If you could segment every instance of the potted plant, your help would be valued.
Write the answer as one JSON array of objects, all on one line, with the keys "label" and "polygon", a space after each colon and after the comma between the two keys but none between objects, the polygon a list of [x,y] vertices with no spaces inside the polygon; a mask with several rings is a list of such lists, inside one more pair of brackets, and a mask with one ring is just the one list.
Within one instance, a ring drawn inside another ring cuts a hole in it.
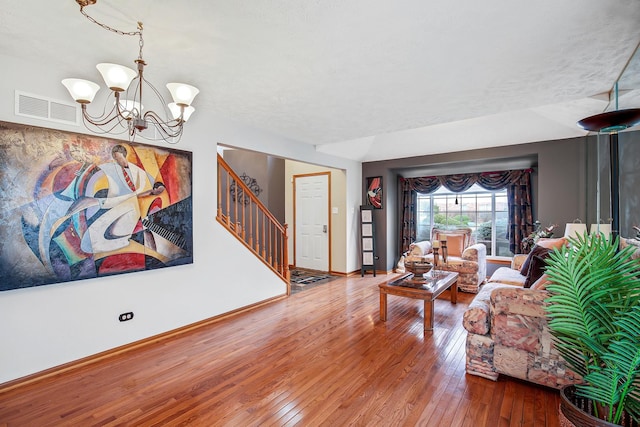
[{"label": "potted plant", "polygon": [[521,244],[523,253],[526,254],[530,253],[533,248],[540,238],[549,238],[553,237],[554,231],[558,224],[554,224],[547,227],[542,227],[540,221],[535,221],[534,226],[535,230],[522,240]]},{"label": "potted plant", "polygon": [[[599,233],[569,239],[569,246],[552,252],[547,259],[547,273],[550,279],[548,305],[548,325],[556,347],[571,369],[582,376],[583,382],[562,390],[564,406],[573,394],[587,403],[586,407],[597,422],[591,420],[586,424],[564,415],[576,425],[628,425],[625,420],[630,420],[637,425],[640,420],[640,260],[634,260],[629,256],[634,249],[628,248],[618,251],[618,237],[613,242]],[[607,421],[599,424],[599,419]]]}]

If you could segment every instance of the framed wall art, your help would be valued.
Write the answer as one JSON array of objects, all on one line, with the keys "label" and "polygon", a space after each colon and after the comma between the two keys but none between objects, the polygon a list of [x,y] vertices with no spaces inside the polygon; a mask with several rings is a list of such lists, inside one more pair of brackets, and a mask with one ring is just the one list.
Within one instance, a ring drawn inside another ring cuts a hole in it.
[{"label": "framed wall art", "polygon": [[382,177],[375,177],[371,178],[367,178],[367,192],[366,196],[367,204],[372,206],[377,209],[382,209],[382,194],[383,190],[382,183]]},{"label": "framed wall art", "polygon": [[0,122],[0,235],[0,291],[169,267],[193,262],[192,177],[192,154],[186,151],[16,124]]}]

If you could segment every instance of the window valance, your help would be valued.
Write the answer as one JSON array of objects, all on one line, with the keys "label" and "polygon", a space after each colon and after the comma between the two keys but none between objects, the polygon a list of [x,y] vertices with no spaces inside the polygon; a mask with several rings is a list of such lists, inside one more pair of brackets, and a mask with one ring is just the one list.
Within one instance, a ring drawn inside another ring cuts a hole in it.
[{"label": "window valance", "polygon": [[509,185],[516,184],[522,180],[523,175],[531,173],[532,169],[526,169],[522,170],[514,170],[485,172],[465,174],[458,174],[439,176],[432,176],[413,178],[399,178],[405,181],[406,185],[410,189],[419,193],[428,194],[435,191],[442,186],[453,192],[464,192],[476,184],[487,190],[498,190],[503,189]]}]

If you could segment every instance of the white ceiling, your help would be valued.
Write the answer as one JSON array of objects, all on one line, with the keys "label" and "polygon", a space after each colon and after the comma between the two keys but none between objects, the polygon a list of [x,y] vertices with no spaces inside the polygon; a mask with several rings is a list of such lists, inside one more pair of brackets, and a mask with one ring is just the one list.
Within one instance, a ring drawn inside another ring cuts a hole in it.
[{"label": "white ceiling", "polygon": [[[640,0],[467,0],[449,1],[401,0],[254,0],[250,1],[192,0],[98,0],[97,4],[84,9],[97,20],[127,32],[135,30],[137,20],[144,22],[146,76],[160,88],[166,81],[184,81],[200,88],[193,120],[206,120],[213,114],[314,146],[319,151],[356,160],[368,161],[579,136],[586,134],[574,124],[581,118],[604,111],[609,103],[600,94],[609,92],[640,41]],[[114,62],[132,66],[138,50],[138,39],[108,33],[82,16],[74,0],[23,2],[0,0],[0,53],[23,58],[38,58],[68,72],[67,77],[82,77],[102,83],[93,65],[99,62]],[[633,103],[640,98],[633,91],[619,100]],[[58,84],[59,76],[49,76],[44,68],[41,77]]]}]

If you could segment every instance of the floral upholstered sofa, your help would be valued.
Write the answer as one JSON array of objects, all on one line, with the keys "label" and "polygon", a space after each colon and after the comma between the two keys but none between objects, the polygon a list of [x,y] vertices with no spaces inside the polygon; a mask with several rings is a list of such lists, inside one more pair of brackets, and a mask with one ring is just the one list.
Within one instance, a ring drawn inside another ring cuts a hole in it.
[{"label": "floral upholstered sofa", "polygon": [[548,329],[545,310],[548,293],[545,288],[547,282],[546,275],[542,275],[527,288],[524,287],[527,282],[528,274],[522,274],[522,266],[528,258],[530,271],[534,256],[516,255],[513,259],[511,267],[499,267],[470,304],[463,317],[463,326],[468,332],[466,346],[466,369],[467,373],[495,380],[502,374],[555,388],[581,381],[580,377],[568,368],[554,346],[551,335]]}]

